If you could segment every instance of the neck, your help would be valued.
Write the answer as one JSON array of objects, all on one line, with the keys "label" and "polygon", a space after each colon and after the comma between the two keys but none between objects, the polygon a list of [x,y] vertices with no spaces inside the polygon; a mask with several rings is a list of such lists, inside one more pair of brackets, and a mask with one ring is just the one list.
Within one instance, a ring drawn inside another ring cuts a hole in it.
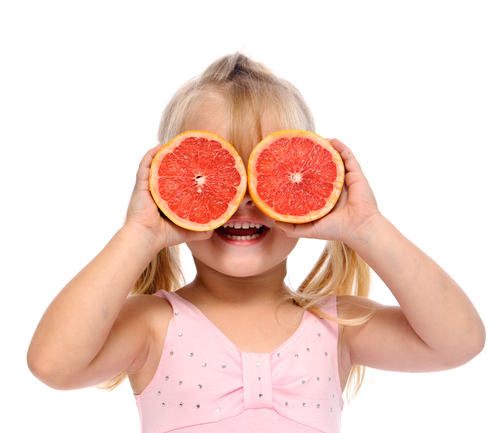
[{"label": "neck", "polygon": [[228,304],[249,306],[253,304],[258,305],[262,305],[263,303],[275,305],[282,302],[288,292],[284,280],[286,273],[286,260],[285,260],[265,273],[249,277],[236,277],[223,274],[211,268],[194,258],[195,263],[197,270],[197,274],[194,280],[178,293],[193,303],[204,304],[215,302]]}]

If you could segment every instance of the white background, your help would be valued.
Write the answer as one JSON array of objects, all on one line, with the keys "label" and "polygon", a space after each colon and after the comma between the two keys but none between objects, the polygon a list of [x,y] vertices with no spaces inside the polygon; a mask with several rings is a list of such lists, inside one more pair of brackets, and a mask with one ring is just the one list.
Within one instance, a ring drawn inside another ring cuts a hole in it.
[{"label": "white background", "polygon": [[[0,105],[2,291],[1,314],[2,431],[103,432],[138,432],[139,416],[128,383],[110,393],[93,389],[64,392],[51,390],[31,376],[25,360],[28,344],[40,317],[54,296],[105,244],[122,223],[140,158],[156,141],[156,131],[162,109],[174,91],[219,56],[241,50],[300,88],[316,116],[318,134],[341,139],[353,149],[372,185],[383,213],[406,235],[440,263],[463,286],[484,319],[489,334],[485,350],[466,366],[448,372],[414,375],[373,371],[373,379],[366,383],[357,399],[344,409],[343,432],[500,432],[498,417],[499,305],[499,179],[500,112],[499,19],[495,1],[347,1],[214,1],[188,1],[3,1],[0,7],[1,78]],[[303,242],[290,258],[291,282],[297,286],[321,248],[320,243]],[[381,303],[395,303],[386,287],[375,279],[374,298]]]}]

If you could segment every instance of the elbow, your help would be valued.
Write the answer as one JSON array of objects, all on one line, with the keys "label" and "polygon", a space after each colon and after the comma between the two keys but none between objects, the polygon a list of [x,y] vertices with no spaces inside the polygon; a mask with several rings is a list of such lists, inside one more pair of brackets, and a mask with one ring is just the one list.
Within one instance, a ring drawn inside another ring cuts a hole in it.
[{"label": "elbow", "polygon": [[58,390],[62,390],[66,388],[59,382],[60,377],[57,373],[57,371],[49,366],[49,364],[38,357],[28,352],[27,360],[27,364],[30,371],[35,377],[43,383],[51,388]]},{"label": "elbow", "polygon": [[484,324],[480,318],[478,320],[474,327],[471,327],[471,332],[466,338],[466,342],[465,347],[467,347],[469,358],[467,362],[471,360],[481,353],[485,346],[486,342],[486,330]]},{"label": "elbow", "polygon": [[485,346],[486,342],[486,332],[482,320],[475,329],[470,329],[470,332],[462,336],[461,340],[456,342],[453,349],[448,351],[448,355],[444,357],[444,369],[451,369],[465,365],[481,353]]},{"label": "elbow", "polygon": [[71,390],[76,388],[68,378],[64,375],[59,363],[52,360],[42,353],[38,353],[30,347],[27,354],[27,364],[30,371],[36,378],[49,387],[56,390]]},{"label": "elbow", "polygon": [[480,354],[484,348],[486,343],[486,330],[483,322],[481,320],[480,323],[477,327],[477,331],[475,333],[475,337],[472,339],[470,347],[470,353],[471,355],[470,360]]}]

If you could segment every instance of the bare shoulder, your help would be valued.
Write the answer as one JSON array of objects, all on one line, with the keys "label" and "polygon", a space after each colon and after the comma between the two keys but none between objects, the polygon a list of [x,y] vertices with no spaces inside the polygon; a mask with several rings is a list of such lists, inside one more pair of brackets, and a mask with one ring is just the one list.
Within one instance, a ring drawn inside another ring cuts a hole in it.
[{"label": "bare shoulder", "polygon": [[133,295],[126,300],[117,320],[116,324],[118,327],[135,328],[140,332],[145,345],[142,350],[142,353],[129,368],[133,370],[140,369],[142,363],[146,361],[147,355],[158,343],[163,344],[164,339],[169,322],[172,316],[172,309],[168,301],[159,297],[150,295]]},{"label": "bare shoulder", "polygon": [[132,337],[135,334],[140,334],[138,337],[144,341],[146,337],[153,332],[156,327],[158,321],[165,317],[169,321],[172,314],[170,304],[166,301],[156,296],[148,295],[133,295],[126,299],[113,328],[114,332],[125,332]]},{"label": "bare shoulder", "polygon": [[120,315],[128,319],[134,319],[143,320],[147,322],[150,322],[155,319],[156,315],[163,317],[167,315],[169,320],[172,315],[172,309],[168,301],[157,296],[149,295],[133,295],[126,299]]},{"label": "bare shoulder", "polygon": [[337,300],[337,304],[338,318],[351,321],[351,324],[347,324],[344,328],[344,336],[345,344],[352,346],[366,338],[370,338],[370,334],[375,334],[379,331],[387,331],[387,326],[392,326],[397,325],[397,322],[402,321],[407,322],[399,306],[389,306],[383,305],[368,298],[356,296],[339,296]]},{"label": "bare shoulder", "polygon": [[337,304],[338,314],[339,318],[344,319],[353,319],[365,316],[369,312],[371,312],[386,308],[388,307],[376,302],[369,298],[359,296],[345,295],[341,296],[337,296]]}]

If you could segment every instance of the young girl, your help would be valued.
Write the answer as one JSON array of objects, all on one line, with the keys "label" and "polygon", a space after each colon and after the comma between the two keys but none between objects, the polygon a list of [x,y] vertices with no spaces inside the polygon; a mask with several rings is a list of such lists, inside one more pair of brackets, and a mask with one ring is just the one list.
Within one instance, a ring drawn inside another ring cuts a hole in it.
[{"label": "young girl", "polygon": [[[105,247],[56,297],[42,318],[29,348],[28,365],[35,376],[55,389],[75,389],[101,384],[106,388],[116,387],[127,375],[136,398],[144,432],[186,431],[193,432],[250,431],[339,432],[343,392],[349,381],[355,392],[361,384],[364,366],[396,371],[419,372],[449,369],[468,362],[481,351],[485,340],[485,328],[473,305],[457,284],[433,261],[410,242],[379,212],[373,193],[352,152],[337,139],[330,140],[344,160],[346,170],[345,187],[334,210],[320,220],[300,226],[277,222],[258,211],[248,193],[227,226],[211,232],[189,232],[161,217],[148,189],[149,167],[156,152],[169,140],[184,130],[207,130],[218,134],[234,145],[246,163],[252,148],[266,135],[282,129],[315,130],[312,115],[297,89],[261,65],[238,53],[218,59],[200,77],[187,82],[174,96],[164,112],[159,132],[160,144],[146,154],[140,164],[125,223]],[[327,240],[325,250],[313,270],[297,290],[285,286],[286,260],[300,237]],[[399,303],[399,307],[385,307],[368,299],[369,266],[382,278]],[[192,252],[197,271],[195,279],[182,287],[177,245],[185,242]],[[246,223],[259,229],[260,236],[251,240],[229,240],[225,234],[244,233]]]}]

